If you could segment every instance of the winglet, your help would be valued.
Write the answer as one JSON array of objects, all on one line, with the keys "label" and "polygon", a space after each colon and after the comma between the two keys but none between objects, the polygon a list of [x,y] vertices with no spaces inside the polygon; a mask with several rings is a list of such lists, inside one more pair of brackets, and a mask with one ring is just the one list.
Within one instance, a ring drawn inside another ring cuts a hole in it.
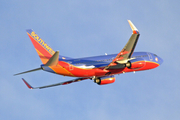
[{"label": "winglet", "polygon": [[138,30],[130,20],[128,20],[130,26],[133,32],[133,34],[139,34],[139,31]]},{"label": "winglet", "polygon": [[22,79],[29,89],[35,89],[33,87],[22,78]]}]

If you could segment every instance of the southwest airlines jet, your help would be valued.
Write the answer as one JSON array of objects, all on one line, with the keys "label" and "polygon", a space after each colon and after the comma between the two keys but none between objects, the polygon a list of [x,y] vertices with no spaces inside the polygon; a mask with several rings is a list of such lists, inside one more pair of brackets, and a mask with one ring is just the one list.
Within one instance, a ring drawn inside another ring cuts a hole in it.
[{"label": "southwest airlines jet", "polygon": [[77,77],[75,79],[64,82],[38,87],[33,87],[27,82],[22,78],[22,79],[29,89],[39,89],[56,86],[61,85],[66,85],[75,82],[77,82],[90,79],[91,80],[92,80],[99,85],[103,85],[113,83],[115,82],[115,76],[113,75],[129,72],[141,71],[146,70],[152,69],[158,67],[163,61],[160,57],[155,54],[147,52],[134,52],[134,50],[138,41],[140,34],[138,30],[129,19],[128,21],[133,32],[129,40],[122,50],[117,54],[104,55],[91,57],[79,58],[72,58],[61,55],[59,55],[59,51],[55,51],[36,34],[33,30],[29,29],[28,28],[27,33],[37,52],[42,62],[42,65],[38,68],[24,72],[16,74],[14,75],[17,75],[35,71],[39,70],[43,70],[49,72],[65,76]]}]

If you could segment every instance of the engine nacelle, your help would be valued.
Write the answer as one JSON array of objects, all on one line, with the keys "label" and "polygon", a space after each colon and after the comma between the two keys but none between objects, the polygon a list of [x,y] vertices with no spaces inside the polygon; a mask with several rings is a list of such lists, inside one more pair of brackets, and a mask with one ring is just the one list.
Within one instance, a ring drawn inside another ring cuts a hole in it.
[{"label": "engine nacelle", "polygon": [[99,78],[98,78],[93,81],[99,85],[102,85],[114,83],[115,81],[115,77],[113,76],[107,76]]},{"label": "engine nacelle", "polygon": [[130,60],[127,64],[127,67],[130,69],[138,69],[144,67],[146,64],[145,60],[141,58],[138,58]]}]

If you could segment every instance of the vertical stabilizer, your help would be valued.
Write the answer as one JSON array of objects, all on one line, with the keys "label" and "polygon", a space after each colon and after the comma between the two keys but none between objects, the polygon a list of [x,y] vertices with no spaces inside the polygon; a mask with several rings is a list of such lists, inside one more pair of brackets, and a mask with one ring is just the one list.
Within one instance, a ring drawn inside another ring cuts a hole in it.
[{"label": "vertical stabilizer", "polygon": [[54,55],[55,51],[46,43],[31,29],[27,29],[29,30],[26,30],[29,37],[35,48],[35,49],[37,52],[43,64],[46,64],[49,59]]}]

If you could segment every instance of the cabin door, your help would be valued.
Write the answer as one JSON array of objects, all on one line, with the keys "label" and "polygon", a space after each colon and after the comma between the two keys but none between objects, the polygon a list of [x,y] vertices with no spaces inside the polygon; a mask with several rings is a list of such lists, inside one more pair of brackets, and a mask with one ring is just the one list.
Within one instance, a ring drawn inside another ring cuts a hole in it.
[{"label": "cabin door", "polygon": [[74,69],[73,65],[70,64],[69,67],[70,70],[73,70]]}]

